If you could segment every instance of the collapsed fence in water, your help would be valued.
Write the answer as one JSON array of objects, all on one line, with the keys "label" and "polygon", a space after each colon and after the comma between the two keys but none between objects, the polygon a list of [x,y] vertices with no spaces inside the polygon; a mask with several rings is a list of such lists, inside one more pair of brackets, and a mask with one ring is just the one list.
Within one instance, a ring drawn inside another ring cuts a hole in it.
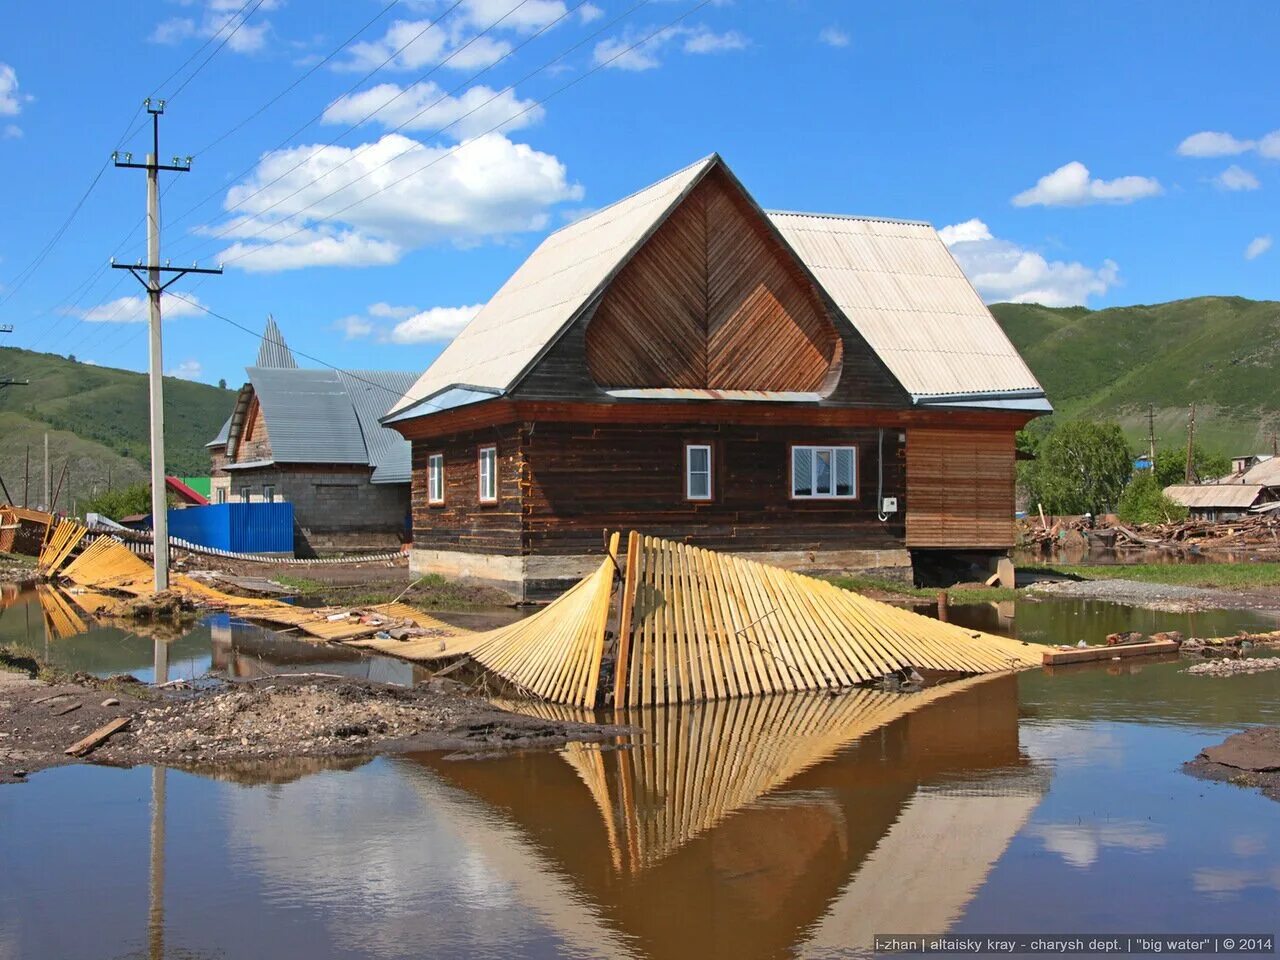
[{"label": "collapsed fence in water", "polygon": [[[487,632],[471,633],[399,604],[370,607],[373,614],[355,618],[340,611],[299,608],[276,600],[234,597],[190,577],[175,575],[171,588],[196,602],[247,619],[296,629],[318,640],[350,642],[407,659],[429,662],[466,655],[525,695],[555,703],[594,708],[602,698],[616,708],[683,703],[779,693],[845,689],[916,671],[966,675],[990,674],[1040,665],[1040,651],[1026,643],[949,624],[843,590],[826,581],[739,557],[632,532],[622,556],[619,533],[611,534],[601,566],[548,606],[523,620]],[[91,591],[113,590],[148,596],[151,567],[110,536],[88,540],[84,527],[65,521],[48,528],[38,567],[47,576],[59,575]],[[407,642],[377,637],[392,616],[427,629],[431,634]]]}]

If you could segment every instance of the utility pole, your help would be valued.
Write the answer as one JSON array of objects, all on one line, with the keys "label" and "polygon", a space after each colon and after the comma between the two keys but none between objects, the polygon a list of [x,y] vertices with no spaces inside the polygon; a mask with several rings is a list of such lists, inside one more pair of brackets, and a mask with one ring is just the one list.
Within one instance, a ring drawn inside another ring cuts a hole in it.
[{"label": "utility pole", "polygon": [[1190,405],[1185,471],[1185,481],[1189,486],[1195,482],[1195,474],[1193,458],[1195,421],[1195,403]]},{"label": "utility pole", "polygon": [[[20,381],[10,377],[0,377],[0,389],[10,386],[24,386],[29,385],[29,380],[22,380]],[[0,324],[0,333],[8,334],[13,332],[13,326],[9,324]]]},{"label": "utility pole", "polygon": [[[146,170],[147,179],[148,263],[131,265],[111,263],[113,269],[128,269],[148,291],[149,303],[150,468],[152,517],[153,521],[155,588],[158,592],[169,589],[169,558],[165,474],[163,400],[163,367],[161,297],[163,290],[188,273],[220,274],[222,269],[180,268],[160,264],[160,217],[158,175],[160,171],[189,172],[192,158],[173,157],[171,164],[160,164],[159,159],[159,119],[165,108],[165,100],[152,101],[149,97],[144,103],[152,120],[153,148],[143,164],[133,163],[131,154],[113,153],[115,167]],[[162,284],[161,273],[173,275]]]},{"label": "utility pole", "polygon": [[1149,459],[1152,465],[1152,470],[1154,470],[1155,456],[1154,415],[1153,404],[1149,404],[1148,415],[1149,437]]},{"label": "utility pole", "polygon": [[49,461],[49,438],[47,430],[44,435],[44,468],[43,472],[44,484],[43,509],[47,512],[51,512],[50,498],[51,496],[51,483]]},{"label": "utility pole", "polygon": [[30,446],[28,443],[25,448],[23,486],[23,508],[29,508],[29,500]]}]

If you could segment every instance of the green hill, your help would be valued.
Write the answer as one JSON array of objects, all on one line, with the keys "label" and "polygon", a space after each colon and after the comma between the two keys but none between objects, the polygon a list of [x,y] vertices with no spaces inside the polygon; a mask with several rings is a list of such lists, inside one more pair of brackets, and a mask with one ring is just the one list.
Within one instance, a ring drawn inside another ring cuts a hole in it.
[{"label": "green hill", "polygon": [[1157,444],[1185,444],[1189,404],[1196,403],[1196,438],[1208,449],[1228,455],[1271,451],[1273,431],[1280,431],[1280,302],[1248,300],[1236,297],[1203,297],[1166,303],[1092,310],[1082,307],[1052,308],[1031,304],[994,304],[991,310],[1042,383],[1059,416],[1116,419],[1137,445],[1146,446],[1148,404],[1154,405]]},{"label": "green hill", "polygon": [[[30,385],[0,389],[0,473],[13,496],[21,502],[25,460],[29,452],[30,504],[41,500],[44,434],[49,433],[51,487],[56,486],[65,461],[68,475],[59,507],[69,507],[73,497],[84,497],[105,486],[109,474],[113,487],[144,481],[147,473],[149,417],[147,382],[144,374],[80,363],[63,357],[11,348],[0,348],[0,375],[30,380]],[[236,392],[167,376],[164,381],[167,471],[174,475],[207,475],[210,461],[204,445],[216,434],[234,405]]]}]

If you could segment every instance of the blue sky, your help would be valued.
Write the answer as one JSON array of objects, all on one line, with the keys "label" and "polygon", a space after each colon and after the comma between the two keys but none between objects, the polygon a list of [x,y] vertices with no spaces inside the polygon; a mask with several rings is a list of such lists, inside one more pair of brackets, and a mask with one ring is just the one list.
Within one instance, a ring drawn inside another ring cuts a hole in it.
[{"label": "blue sky", "polygon": [[[164,0],[126,16],[108,4],[6,4],[0,15],[0,170],[5,228],[0,231],[0,321],[16,328],[3,342],[138,370],[146,364],[141,288],[126,272],[101,270],[113,251],[132,261],[144,252],[140,224],[145,196],[142,173],[106,168],[65,233],[29,271],[152,92],[171,97],[162,126],[162,156],[196,154],[192,171],[166,183],[164,255],[179,263],[228,261],[224,277],[180,280],[173,289],[257,330],[273,312],[294,348],[346,368],[421,370],[549,230],[718,150],[764,207],[924,219],[938,227],[985,298],[1110,306],[1216,293],[1278,299],[1280,132],[1274,63],[1280,8],[1271,4],[858,4],[825,0],[590,0],[401,0],[384,12],[388,0]],[[166,304],[166,369],[198,380],[239,382],[258,345],[243,332],[176,299]],[[141,131],[123,145],[140,157],[148,139]]]}]

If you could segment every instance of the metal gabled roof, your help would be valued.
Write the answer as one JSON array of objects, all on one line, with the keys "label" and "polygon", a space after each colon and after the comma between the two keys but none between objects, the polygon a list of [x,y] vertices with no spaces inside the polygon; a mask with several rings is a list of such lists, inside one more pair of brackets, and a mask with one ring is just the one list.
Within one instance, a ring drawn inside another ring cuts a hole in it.
[{"label": "metal gabled roof", "polygon": [[426,370],[404,398],[388,409],[388,418],[447,388],[464,385],[503,392],[510,388],[662,221],[666,215],[718,160],[713,154],[548,236]]},{"label": "metal gabled roof", "polygon": [[365,464],[369,462],[359,421],[345,386],[337,374],[330,370],[277,369],[252,367],[247,372],[264,416],[273,459],[281,463],[310,463]]},{"label": "metal gabled roof", "polygon": [[391,403],[396,402],[411,388],[418,378],[416,373],[396,371],[342,371],[336,373],[348,395],[360,427],[369,464],[373,467],[372,483],[408,483],[411,479],[411,445],[399,432],[379,424],[379,419]]},{"label": "metal gabled roof", "polygon": [[228,444],[232,420],[234,413],[229,416],[213,440],[206,444],[206,448],[222,446],[224,447]]},{"label": "metal gabled roof", "polygon": [[294,357],[273,317],[269,314],[262,338],[256,364],[256,368],[297,369],[298,366]]},{"label": "metal gabled roof", "polygon": [[1043,388],[983,302],[933,227],[921,222],[816,214],[769,212],[769,218],[840,309],[917,402],[950,397],[1018,394],[1043,396]]},{"label": "metal gabled roof", "polygon": [[1188,508],[1217,509],[1245,509],[1253,505],[1265,488],[1259,484],[1225,483],[1220,484],[1212,483],[1197,485],[1173,485],[1165,488],[1164,493],[1174,501]]}]

